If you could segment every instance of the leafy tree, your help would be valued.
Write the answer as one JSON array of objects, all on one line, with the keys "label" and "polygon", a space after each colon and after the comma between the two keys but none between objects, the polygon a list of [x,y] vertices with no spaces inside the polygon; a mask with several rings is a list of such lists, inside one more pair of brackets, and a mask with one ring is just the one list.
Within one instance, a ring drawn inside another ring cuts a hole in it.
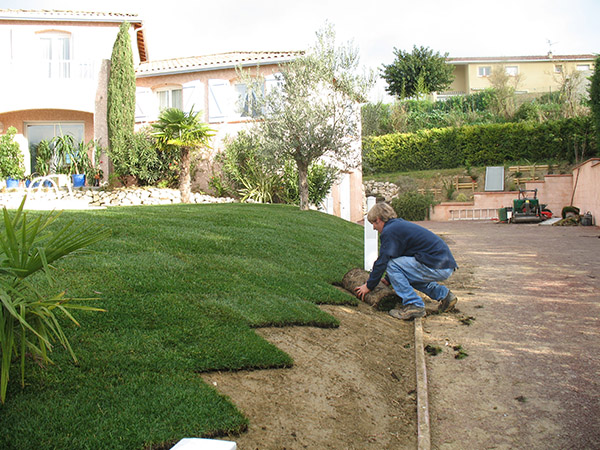
[{"label": "leafy tree", "polygon": [[267,151],[279,161],[291,159],[295,162],[298,172],[298,182],[300,197],[300,209],[305,210],[309,207],[308,169],[312,162],[326,155],[349,166],[354,162],[349,160],[353,143],[360,138],[360,130],[358,102],[363,100],[373,82],[371,74],[357,74],[359,60],[357,50],[351,46],[335,48],[335,32],[330,25],[317,33],[317,41],[314,48],[282,67],[279,88],[273,89],[266,95],[265,120],[258,125],[264,138]]},{"label": "leafy tree", "polygon": [[362,106],[361,109],[362,136],[365,137],[367,136],[388,134],[393,132],[393,128],[391,118],[391,106],[380,101],[379,101],[376,103],[368,103]]},{"label": "leafy tree", "polygon": [[493,113],[506,119],[511,119],[515,112],[515,95],[520,79],[519,75],[512,77],[507,73],[505,67],[501,65],[497,65],[493,69],[489,77],[494,95],[492,106]]},{"label": "leafy tree", "polygon": [[135,120],[136,89],[135,74],[129,31],[130,26],[129,22],[123,22],[121,26],[114,44],[111,59],[111,64],[108,82],[107,109],[109,152],[112,158],[118,159],[127,153],[128,144],[133,139]]},{"label": "leafy tree", "polygon": [[590,98],[590,104],[593,122],[596,132],[596,142],[599,155],[600,153],[600,56],[598,56],[595,61],[595,66],[593,75],[590,78],[590,86],[589,90]]},{"label": "leafy tree", "polygon": [[419,95],[443,90],[450,86],[453,79],[453,66],[446,64],[447,54],[441,55],[426,47],[418,47],[414,46],[411,54],[395,48],[394,53],[396,58],[392,64],[383,66],[381,77],[389,84],[386,88],[387,92],[400,98],[420,97]]},{"label": "leafy tree", "polygon": [[154,135],[158,140],[163,149],[168,150],[173,146],[179,150],[180,158],[179,187],[181,194],[181,199],[183,203],[189,203],[190,198],[191,186],[190,171],[192,155],[201,149],[208,147],[209,138],[213,135],[213,131],[208,126],[199,120],[200,112],[195,113],[192,109],[188,114],[177,108],[170,108],[162,111],[157,122],[153,124],[154,131]]}]

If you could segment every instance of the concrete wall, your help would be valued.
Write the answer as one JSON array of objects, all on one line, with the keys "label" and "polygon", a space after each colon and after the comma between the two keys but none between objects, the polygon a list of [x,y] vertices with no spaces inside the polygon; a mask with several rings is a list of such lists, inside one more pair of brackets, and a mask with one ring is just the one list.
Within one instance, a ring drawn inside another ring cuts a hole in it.
[{"label": "concrete wall", "polygon": [[573,183],[574,197],[573,204],[580,208],[582,214],[588,211],[592,213],[596,225],[600,225],[600,158],[593,158],[576,167],[573,172]]},{"label": "concrete wall", "polygon": [[[595,224],[600,223],[600,158],[593,158],[575,167],[572,174],[562,175],[546,175],[543,180],[526,182],[525,189],[529,190],[538,189],[537,196],[541,203],[546,205],[553,213],[554,217],[560,217],[563,207],[572,205],[580,208],[582,214],[589,211],[593,214]],[[497,218],[497,209],[505,207],[511,207],[514,199],[518,198],[518,191],[506,191],[504,192],[479,192],[475,193],[473,202],[446,202],[435,206],[430,213],[430,219],[434,221],[447,221],[455,219],[458,215],[458,211],[463,211],[463,218],[467,211],[474,213],[468,217],[487,218],[484,213],[488,212],[493,215],[495,209],[495,218]]]}]

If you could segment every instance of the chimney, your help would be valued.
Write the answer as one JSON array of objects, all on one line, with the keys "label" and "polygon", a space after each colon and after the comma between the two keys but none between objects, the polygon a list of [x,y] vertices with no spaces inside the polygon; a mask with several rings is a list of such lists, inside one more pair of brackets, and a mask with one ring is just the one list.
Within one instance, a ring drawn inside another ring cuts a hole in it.
[{"label": "chimney", "polygon": [[553,58],[553,54],[552,51],[549,51],[547,55],[549,59],[552,59]]}]

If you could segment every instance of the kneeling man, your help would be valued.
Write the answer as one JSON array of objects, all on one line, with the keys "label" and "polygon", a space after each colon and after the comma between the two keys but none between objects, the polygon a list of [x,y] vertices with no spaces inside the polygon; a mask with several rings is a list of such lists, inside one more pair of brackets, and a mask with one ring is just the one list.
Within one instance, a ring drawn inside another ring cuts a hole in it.
[{"label": "kneeling man", "polygon": [[375,288],[385,273],[384,284],[391,285],[396,293],[402,300],[402,307],[388,312],[395,318],[407,320],[425,316],[425,306],[423,301],[414,289],[421,291],[433,299],[440,302],[438,312],[452,311],[457,302],[457,297],[446,287],[437,283],[448,278],[458,266],[448,246],[441,238],[425,228],[397,217],[396,213],[390,205],[382,202],[373,206],[367,215],[367,219],[380,236],[380,249],[369,278],[365,284],[354,289],[356,294],[361,300],[369,292]]}]

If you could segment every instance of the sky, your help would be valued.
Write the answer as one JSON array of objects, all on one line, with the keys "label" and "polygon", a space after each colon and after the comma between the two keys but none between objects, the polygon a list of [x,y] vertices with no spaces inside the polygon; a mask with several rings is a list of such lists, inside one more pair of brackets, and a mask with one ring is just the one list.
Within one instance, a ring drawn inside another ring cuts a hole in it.
[{"label": "sky", "polygon": [[[306,49],[315,43],[315,33],[329,23],[335,28],[338,44],[352,43],[359,51],[362,66],[378,71],[385,64],[390,64],[395,60],[394,49],[411,52],[414,46],[423,46],[450,57],[545,55],[550,49],[555,55],[600,53],[600,0],[321,0],[214,0],[210,1],[198,0],[0,0],[0,9],[49,9],[135,13],[143,20],[150,60],[187,56],[197,56],[230,51],[285,51]],[[372,100],[385,100],[384,82],[380,81],[371,96]]]}]

